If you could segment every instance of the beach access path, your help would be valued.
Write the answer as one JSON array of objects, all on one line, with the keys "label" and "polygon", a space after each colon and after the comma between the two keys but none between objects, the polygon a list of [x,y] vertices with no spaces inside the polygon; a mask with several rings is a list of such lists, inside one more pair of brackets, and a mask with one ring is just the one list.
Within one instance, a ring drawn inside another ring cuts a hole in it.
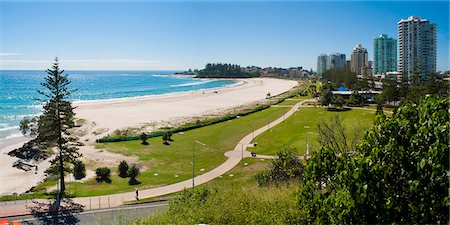
[{"label": "beach access path", "polygon": [[[306,99],[297,103],[286,113],[274,121],[248,134],[237,143],[234,149],[225,153],[225,156],[228,158],[225,162],[214,169],[201,175],[196,176],[194,179],[195,186],[201,185],[218,177],[224,174],[236,166],[243,158],[252,157],[251,153],[245,149],[250,145],[253,138],[259,135],[282,122],[288,118],[296,112],[303,103],[308,102],[315,102],[315,99]],[[117,207],[127,202],[136,200],[136,193],[134,192],[129,192],[102,196],[86,197],[72,198],[73,202],[84,206],[86,210]],[[143,190],[139,190],[139,198],[150,198],[169,194],[181,191],[185,189],[193,187],[193,183],[192,179],[191,179],[169,185],[160,187]],[[17,202],[0,202],[0,217],[4,217],[29,214],[29,207],[35,204],[31,201],[21,201]],[[45,200],[34,200],[40,202],[47,202],[50,200]],[[260,156],[266,158],[270,158],[270,156]]]}]

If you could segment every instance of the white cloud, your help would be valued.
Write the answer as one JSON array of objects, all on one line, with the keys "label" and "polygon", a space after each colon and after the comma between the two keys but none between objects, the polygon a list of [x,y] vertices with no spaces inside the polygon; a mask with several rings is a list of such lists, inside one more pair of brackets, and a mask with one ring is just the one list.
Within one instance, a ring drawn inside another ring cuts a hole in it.
[{"label": "white cloud", "polygon": [[13,56],[22,55],[19,53],[5,52],[0,52],[0,56]]},{"label": "white cloud", "polygon": [[[60,64],[63,69],[74,70],[170,70],[174,70],[183,69],[180,65],[172,64],[168,64],[158,60],[140,59],[60,59]],[[11,69],[34,70],[40,70],[45,69],[50,67],[54,60],[14,60],[0,59],[0,69]]]}]

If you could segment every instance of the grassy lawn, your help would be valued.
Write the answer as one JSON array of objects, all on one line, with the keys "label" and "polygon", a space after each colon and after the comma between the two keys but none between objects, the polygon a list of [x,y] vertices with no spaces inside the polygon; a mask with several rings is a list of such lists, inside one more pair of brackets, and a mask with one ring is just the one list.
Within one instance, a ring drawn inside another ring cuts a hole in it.
[{"label": "grassy lawn", "polygon": [[[369,106],[364,106],[364,108],[366,108],[376,110],[377,108],[377,106],[375,105],[367,105]],[[394,108],[383,107],[383,111],[391,112],[395,109]]]},{"label": "grassy lawn", "polygon": [[[309,97],[305,96],[300,96],[298,97],[287,99],[282,102],[277,104],[277,105],[282,106],[292,106],[304,99],[306,99]],[[303,98],[298,98],[301,97]]]},{"label": "grassy lawn", "polygon": [[[232,169],[220,177],[199,186],[200,187],[204,187],[216,189],[220,189],[232,186],[256,185],[256,183],[253,179],[254,175],[260,171],[268,169],[270,164],[270,160],[258,159],[250,158],[246,158]],[[179,192],[173,193],[163,196],[153,197],[152,198],[140,199],[140,201],[134,201],[128,202],[128,204],[139,203],[152,202],[160,199],[164,197],[175,196],[179,194]]]},{"label": "grassy lawn", "polygon": [[[261,154],[268,154],[273,155],[283,146],[291,146],[296,148],[298,154],[304,154],[306,151],[306,136],[311,150],[317,149],[320,145],[317,141],[317,123],[321,121],[325,121],[332,115],[338,114],[345,119],[343,121],[345,127],[350,130],[356,126],[361,126],[368,129],[372,123],[375,115],[375,111],[372,111],[360,109],[354,109],[342,112],[332,112],[319,108],[299,108],[301,109],[285,121],[259,136],[254,139],[258,144],[256,147],[247,149],[250,151]],[[310,128],[305,128],[306,126]]]},{"label": "grassy lawn", "polygon": [[[238,141],[253,130],[264,126],[269,121],[273,121],[285,113],[290,109],[285,107],[276,108],[272,107],[265,110],[229,121],[185,132],[184,134],[174,134],[172,139],[176,140],[168,145],[163,145],[161,138],[153,138],[148,140],[149,145],[143,145],[138,141],[134,141],[98,144],[97,148],[104,150],[129,156],[131,155],[136,156],[140,159],[139,165],[143,167],[142,171],[138,178],[142,183],[139,185],[128,186],[128,179],[121,178],[114,174],[111,177],[112,181],[110,184],[104,183],[98,183],[94,180],[76,184],[76,196],[89,196],[102,195],[123,192],[132,191],[138,188],[142,189],[165,185],[185,180],[190,178],[192,173],[191,169],[192,153],[195,139],[207,144],[204,147],[196,143],[195,167],[196,174],[201,174],[211,170],[221,164],[226,160],[224,153],[234,148]],[[110,168],[112,172],[116,172],[117,168]],[[70,185],[74,185],[70,183],[68,189],[75,189]]]}]

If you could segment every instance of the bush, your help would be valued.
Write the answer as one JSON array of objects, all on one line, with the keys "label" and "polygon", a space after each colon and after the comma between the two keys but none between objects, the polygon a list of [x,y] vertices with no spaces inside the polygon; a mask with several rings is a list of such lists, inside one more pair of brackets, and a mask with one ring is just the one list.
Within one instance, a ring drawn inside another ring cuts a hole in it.
[{"label": "bush", "polygon": [[110,174],[111,174],[111,170],[107,167],[96,168],[96,178],[97,182],[102,182],[104,181],[108,183],[111,183]]},{"label": "bush", "polygon": [[172,133],[170,131],[166,131],[166,133],[165,131],[162,137],[163,143],[163,144],[167,145],[171,145],[167,142],[169,141],[173,141],[172,137],[171,139]]},{"label": "bush", "polygon": [[255,175],[254,179],[259,186],[266,186],[272,183],[278,185],[291,179],[296,179],[300,178],[304,169],[304,166],[295,153],[295,148],[285,147],[280,150],[277,154],[278,158],[272,161],[270,169],[267,171],[262,171]]},{"label": "bush", "polygon": [[298,208],[295,204],[293,193],[295,191],[286,187],[264,188],[258,188],[253,185],[248,184],[245,186],[228,186],[225,188],[213,188],[197,187],[194,189],[186,189],[173,199],[170,203],[167,211],[153,215],[148,218],[136,222],[136,224],[298,224],[299,219]]},{"label": "bush", "polygon": [[86,170],[85,166],[83,162],[78,160],[79,161],[75,161],[74,164],[73,173],[75,180],[80,180],[86,177]]},{"label": "bush", "polygon": [[139,175],[140,171],[139,168],[135,165],[134,165],[129,169],[128,174],[129,178],[130,176],[129,184],[132,185],[139,184],[142,183],[135,178]]},{"label": "bush", "polygon": [[449,153],[448,149],[450,124],[449,119],[449,99],[439,100],[426,96],[420,104],[407,104],[398,108],[393,116],[378,115],[373,126],[365,135],[362,141],[352,153],[339,151],[335,147],[325,146],[314,152],[305,169],[297,196],[298,204],[307,224],[447,224],[449,220],[449,182],[448,178],[449,170]]},{"label": "bush", "polygon": [[129,167],[127,162],[125,161],[121,161],[118,167],[119,175],[119,177],[126,178],[128,175],[128,171]]},{"label": "bush", "polygon": [[148,140],[148,137],[146,133],[142,133],[140,136],[140,138],[142,141],[142,143],[140,144],[147,145],[148,145],[147,138]]}]

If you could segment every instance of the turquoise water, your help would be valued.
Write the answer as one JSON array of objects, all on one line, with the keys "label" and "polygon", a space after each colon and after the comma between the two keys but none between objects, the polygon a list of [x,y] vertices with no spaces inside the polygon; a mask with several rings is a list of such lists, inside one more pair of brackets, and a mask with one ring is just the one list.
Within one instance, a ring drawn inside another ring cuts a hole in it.
[{"label": "turquoise water", "polygon": [[[72,101],[103,100],[161,94],[187,91],[233,85],[236,82],[228,80],[212,80],[198,79],[186,76],[173,76],[174,71],[66,71],[71,81],[71,87],[78,90],[72,94]],[[46,71],[4,71],[0,70],[0,143],[6,139],[21,136],[19,129],[19,122],[25,117],[31,117],[40,113],[41,107],[41,103],[34,99],[40,97],[35,90],[42,89],[39,83],[43,82],[46,75]]]}]

